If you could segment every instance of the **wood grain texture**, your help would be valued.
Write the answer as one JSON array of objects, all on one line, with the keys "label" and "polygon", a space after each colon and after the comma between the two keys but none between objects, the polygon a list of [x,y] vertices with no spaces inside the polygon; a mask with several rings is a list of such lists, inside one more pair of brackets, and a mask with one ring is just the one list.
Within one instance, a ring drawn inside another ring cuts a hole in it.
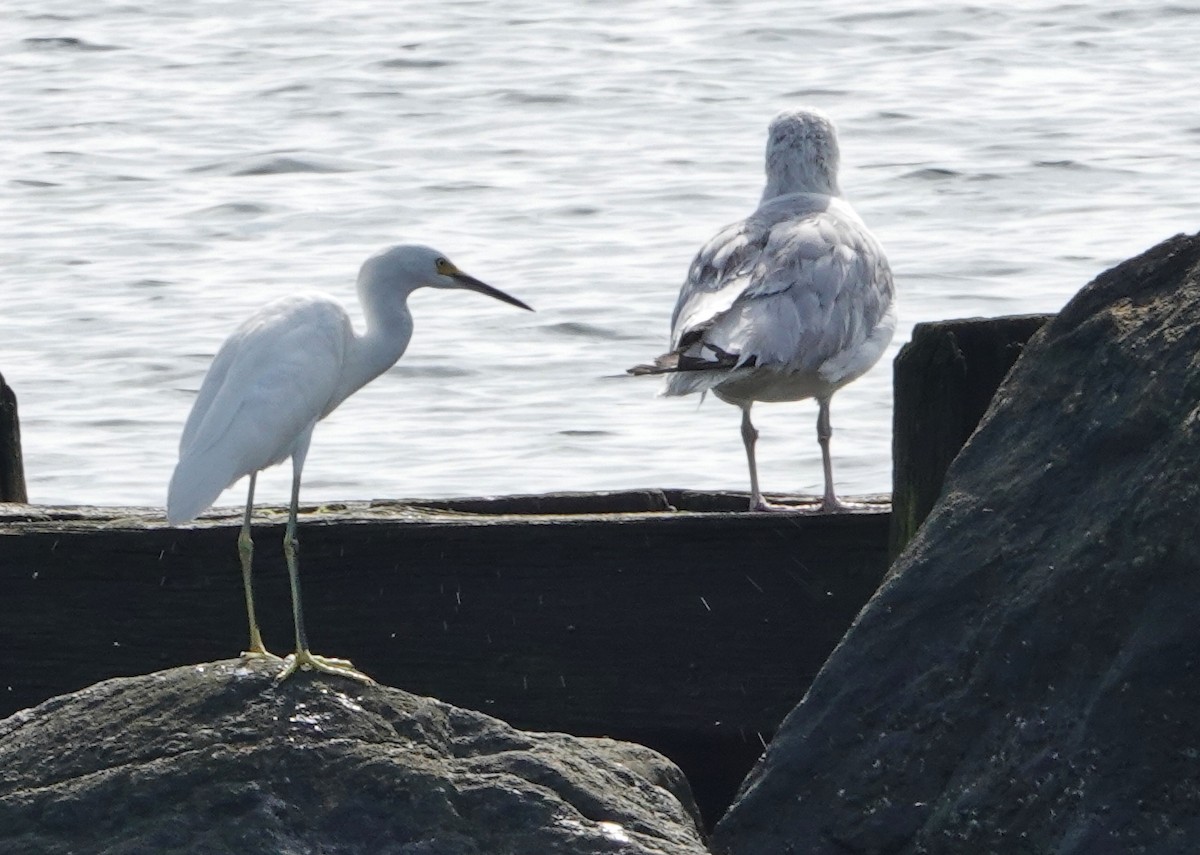
[{"label": "wood grain texture", "polygon": [[[318,653],[348,657],[380,682],[497,716],[520,728],[617,737],[657,748],[683,767],[710,822],[731,799],[735,788],[879,582],[886,568],[887,503],[877,498],[869,511],[837,516],[650,509],[744,507],[747,495],[645,491],[414,503],[361,503],[304,509],[301,524],[301,571],[310,639]],[[0,716],[101,680],[229,657],[245,646],[246,628],[236,549],[237,512],[215,513],[186,528],[169,528],[159,511],[8,506],[0,524]],[[284,509],[261,509],[256,530],[256,598],[267,646],[288,653],[292,627],[282,547]],[[621,508],[619,513],[595,513],[602,506]]]},{"label": "wood grain texture", "polygon": [[16,394],[6,383],[0,374],[0,502],[28,502],[28,497],[24,475]]},{"label": "wood grain texture", "polygon": [[995,318],[959,319],[916,324],[911,339],[901,349],[894,363],[893,459],[893,505],[889,549],[892,558],[897,557],[926,518],[941,494],[945,473],[986,412],[996,392],[1027,342],[1053,315],[1024,315]]}]

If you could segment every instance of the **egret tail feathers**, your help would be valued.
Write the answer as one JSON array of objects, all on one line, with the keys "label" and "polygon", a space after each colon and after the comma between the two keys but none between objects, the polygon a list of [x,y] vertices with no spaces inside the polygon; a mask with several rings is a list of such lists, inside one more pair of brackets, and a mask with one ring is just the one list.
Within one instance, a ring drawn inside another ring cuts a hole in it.
[{"label": "egret tail feathers", "polygon": [[213,504],[223,491],[235,481],[237,476],[230,478],[225,468],[219,465],[214,466],[202,456],[186,457],[179,461],[172,476],[168,490],[167,507],[167,518],[170,524],[176,525],[192,520]]}]

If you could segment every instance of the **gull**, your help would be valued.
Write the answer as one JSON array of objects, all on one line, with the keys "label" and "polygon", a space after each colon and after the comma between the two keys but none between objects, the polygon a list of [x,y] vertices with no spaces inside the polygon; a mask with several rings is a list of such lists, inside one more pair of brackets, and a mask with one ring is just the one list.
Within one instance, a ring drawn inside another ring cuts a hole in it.
[{"label": "gull", "polygon": [[414,327],[406,299],[418,287],[473,290],[530,311],[525,303],[462,272],[439,251],[420,245],[399,245],[372,255],[361,267],[356,286],[366,321],[365,334],[357,334],[345,309],[334,299],[320,294],[287,296],[263,307],[236,329],[219,349],[205,377],[183,429],[178,460],[168,489],[167,516],[172,526],[191,520],[211,505],[225,488],[249,475],[249,487],[238,545],[249,622],[250,644],[243,657],[279,659],[265,649],[257,623],[253,598],[251,520],[257,472],[292,458],[292,489],[283,545],[290,581],[296,649],[276,679],[284,680],[298,669],[317,670],[371,683],[347,660],[311,654],[303,620],[298,571],[297,517],[301,476],[314,427],[348,397],[396,363],[406,350]]},{"label": "gull", "polygon": [[830,451],[830,401],[834,392],[867,372],[879,359],[893,337],[896,321],[892,273],[881,246],[842,195],[838,183],[839,150],[833,121],[815,109],[800,109],[781,113],[771,122],[766,150],[766,185],[758,208],[746,218],[722,229],[695,256],[674,308],[669,351],[650,364],[628,369],[634,375],[666,374],[665,396],[709,392],[742,409],[741,432],[750,471],[750,510],[772,510],[760,491],[755,455],[758,432],[750,421],[753,403],[816,399],[818,405],[817,434],[823,460],[824,490],[820,511],[833,512],[849,508],[835,494]]}]

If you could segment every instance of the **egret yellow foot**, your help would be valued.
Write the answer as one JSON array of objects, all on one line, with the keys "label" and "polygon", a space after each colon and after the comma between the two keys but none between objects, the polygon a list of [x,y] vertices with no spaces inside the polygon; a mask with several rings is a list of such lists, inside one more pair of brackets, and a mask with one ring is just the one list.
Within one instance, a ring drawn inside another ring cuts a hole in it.
[{"label": "egret yellow foot", "polygon": [[356,671],[351,660],[333,657],[322,656],[309,653],[312,659],[326,666]]},{"label": "egret yellow foot", "polygon": [[266,650],[264,647],[260,649],[253,649],[246,651],[242,651],[240,655],[242,659],[252,660],[283,661],[283,658]]},{"label": "egret yellow foot", "polygon": [[285,666],[276,678],[275,682],[279,683],[291,676],[298,670],[315,670],[352,679],[372,685],[375,681],[367,675],[355,669],[349,660],[315,655],[306,649],[302,649],[284,659]]},{"label": "egret yellow foot", "polygon": [[[252,617],[250,625],[250,642],[249,649],[241,652],[241,658],[253,660],[268,660],[283,661],[283,658],[269,652],[265,647],[256,623]],[[253,601],[249,594],[249,587],[247,587],[247,602],[249,614],[253,615]],[[249,577],[247,573],[247,586]]]}]

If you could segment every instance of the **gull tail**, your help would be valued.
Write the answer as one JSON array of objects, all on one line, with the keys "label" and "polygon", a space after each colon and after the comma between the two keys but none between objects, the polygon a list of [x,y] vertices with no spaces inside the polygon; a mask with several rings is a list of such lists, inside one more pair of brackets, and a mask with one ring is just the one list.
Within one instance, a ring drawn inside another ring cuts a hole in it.
[{"label": "gull tail", "polygon": [[[743,360],[738,354],[725,351],[710,343],[701,342],[698,349],[692,341],[677,349],[656,357],[653,364],[643,364],[627,369],[628,374],[636,376],[679,373],[684,372],[728,372],[735,369],[753,367],[758,363],[755,355]],[[699,356],[692,352],[699,350]]]},{"label": "gull tail", "polygon": [[703,393],[727,379],[737,367],[735,356],[721,352],[717,360],[710,358],[701,358],[677,351],[672,351],[656,358],[653,364],[643,364],[627,369],[627,374],[635,376],[664,375],[665,383],[661,396],[679,396],[699,392]]},{"label": "gull tail", "polygon": [[657,375],[676,372],[682,369],[678,368],[680,355],[674,352],[658,356],[653,364],[640,364],[627,369],[626,373],[635,376]]}]

